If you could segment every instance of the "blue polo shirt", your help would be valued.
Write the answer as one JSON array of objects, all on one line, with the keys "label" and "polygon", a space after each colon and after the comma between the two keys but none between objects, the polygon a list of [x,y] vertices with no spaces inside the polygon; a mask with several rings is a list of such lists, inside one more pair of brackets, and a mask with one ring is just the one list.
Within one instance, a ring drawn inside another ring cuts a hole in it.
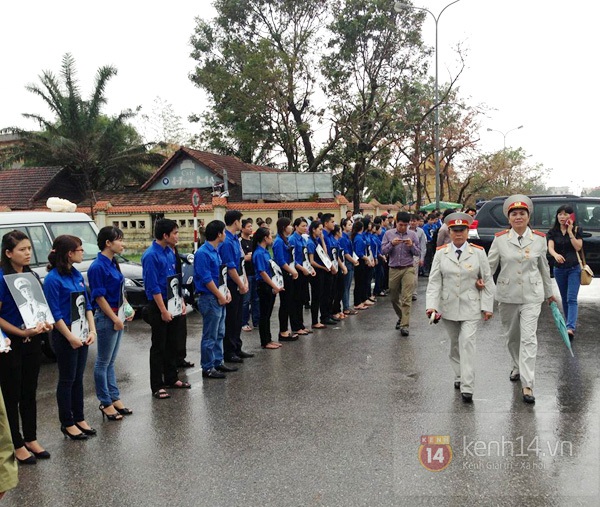
[{"label": "blue polo shirt", "polygon": [[253,263],[255,270],[255,281],[264,281],[261,275],[262,272],[266,272],[268,276],[272,278],[273,274],[272,269],[270,263],[271,258],[267,250],[260,245],[257,246],[253,253],[252,258]]},{"label": "blue polo shirt", "polygon": [[381,240],[378,235],[374,234],[371,234],[371,243],[373,255],[375,258],[379,255],[381,255],[381,249],[382,245]]},{"label": "blue polo shirt", "polygon": [[73,267],[68,275],[61,275],[56,268],[52,269],[45,277],[43,285],[43,290],[47,301],[55,321],[63,320],[67,327],[71,325],[71,293],[83,292],[86,302],[86,310],[92,310],[82,274],[77,269]]},{"label": "blue polo shirt", "polygon": [[105,255],[100,252],[89,268],[88,271],[88,282],[91,290],[92,308],[95,309],[100,308],[95,299],[101,296],[105,298],[111,308],[118,308],[121,303],[121,299],[124,287],[124,277],[118,268],[116,258],[110,259]]},{"label": "blue polo shirt", "polygon": [[288,264],[289,266],[293,266],[293,258],[292,253],[293,247],[290,243],[286,244],[285,240],[280,236],[278,235],[275,239],[273,243],[273,256],[276,263],[281,267],[285,264]]},{"label": "blue polo shirt", "polygon": [[310,236],[307,242],[307,247],[308,253],[313,255],[313,258],[314,262],[322,266],[324,266],[324,264],[321,259],[319,255],[316,253],[316,249],[318,245],[322,245],[319,239],[316,239],[311,236]]},{"label": "blue polo shirt", "polygon": [[222,260],[217,250],[207,240],[196,252],[194,256],[194,284],[196,293],[211,294],[213,293],[206,287],[212,280],[218,288],[219,284],[219,276]]},{"label": "blue polo shirt", "polygon": [[225,229],[225,241],[219,245],[218,252],[221,258],[222,262],[226,265],[228,269],[237,269],[238,274],[242,274],[241,267],[242,249],[239,241],[236,235]]},{"label": "blue polo shirt", "polygon": [[174,251],[168,245],[163,248],[155,239],[142,256],[141,261],[143,269],[143,277],[146,295],[149,301],[153,301],[153,295],[161,294],[164,300],[167,300],[167,278],[176,274],[176,259]]},{"label": "blue polo shirt", "polygon": [[343,231],[342,236],[339,240],[340,247],[343,251],[345,255],[346,254],[352,255],[354,250],[353,249],[352,242],[348,234],[344,232]]},{"label": "blue polo shirt", "polygon": [[353,243],[353,247],[354,251],[359,258],[361,258],[367,255],[366,243],[363,233],[358,233],[354,238]]},{"label": "blue polo shirt", "polygon": [[[289,236],[289,243],[293,246],[294,252],[294,260],[295,264],[302,265],[305,259],[305,250],[307,246],[307,242],[301,235],[296,232]],[[306,250],[306,259],[308,259],[307,254]]]}]

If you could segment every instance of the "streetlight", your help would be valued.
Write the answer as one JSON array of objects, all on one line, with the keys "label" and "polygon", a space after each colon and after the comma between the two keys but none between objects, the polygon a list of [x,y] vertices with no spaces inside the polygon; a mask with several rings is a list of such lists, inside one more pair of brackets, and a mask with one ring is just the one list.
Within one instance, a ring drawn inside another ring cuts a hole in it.
[{"label": "streetlight", "polygon": [[504,147],[504,152],[506,149],[506,137],[510,132],[523,128],[523,125],[521,125],[517,127],[509,130],[505,132],[498,130],[490,128],[486,128],[488,132],[497,132],[503,135]]},{"label": "streetlight", "polygon": [[439,144],[439,99],[438,76],[438,22],[442,14],[446,9],[461,0],[456,0],[446,5],[439,13],[437,17],[428,9],[423,7],[419,7],[399,2],[394,2],[394,10],[399,13],[404,9],[416,9],[424,11],[430,14],[433,18],[435,22],[435,98],[434,121],[434,148],[435,170],[436,204],[436,209],[439,209],[440,195],[440,166],[439,153],[440,149]]}]

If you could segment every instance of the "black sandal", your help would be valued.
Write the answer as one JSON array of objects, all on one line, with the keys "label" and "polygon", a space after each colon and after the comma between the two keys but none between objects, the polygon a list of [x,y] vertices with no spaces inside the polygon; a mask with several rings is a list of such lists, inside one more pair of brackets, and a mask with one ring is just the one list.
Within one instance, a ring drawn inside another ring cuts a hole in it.
[{"label": "black sandal", "polygon": [[180,389],[189,389],[191,388],[191,384],[187,382],[185,382],[178,380],[176,383],[169,385],[164,386],[167,388]]},{"label": "black sandal", "polygon": [[157,399],[166,399],[171,397],[172,396],[163,389],[160,389],[151,395]]}]

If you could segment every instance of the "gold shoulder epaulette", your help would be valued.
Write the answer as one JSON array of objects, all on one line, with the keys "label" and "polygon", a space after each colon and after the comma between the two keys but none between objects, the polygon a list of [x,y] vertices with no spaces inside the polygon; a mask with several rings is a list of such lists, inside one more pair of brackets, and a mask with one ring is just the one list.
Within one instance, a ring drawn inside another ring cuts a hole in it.
[{"label": "gold shoulder epaulette", "polygon": [[510,229],[508,229],[495,233],[495,237],[498,237],[503,235],[509,232]]},{"label": "gold shoulder epaulette", "polygon": [[436,249],[436,251],[439,250],[443,249],[447,247],[447,244],[443,244],[445,245],[438,246]]},{"label": "gold shoulder epaulette", "polygon": [[546,234],[542,232],[535,230],[532,231],[532,232],[537,235],[542,237],[546,237]]},{"label": "gold shoulder epaulette", "polygon": [[484,250],[484,247],[481,246],[473,243],[469,244],[473,247],[478,248],[476,249]]}]

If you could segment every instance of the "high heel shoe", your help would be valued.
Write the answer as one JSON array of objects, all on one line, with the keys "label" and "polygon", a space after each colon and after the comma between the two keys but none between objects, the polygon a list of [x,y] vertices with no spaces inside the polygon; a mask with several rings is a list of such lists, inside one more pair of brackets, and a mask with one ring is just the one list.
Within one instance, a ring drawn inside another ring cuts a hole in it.
[{"label": "high heel shoe", "polygon": [[102,404],[99,405],[99,410],[101,411],[103,418],[103,422],[105,418],[105,417],[110,421],[116,421],[121,420],[123,419],[123,415],[119,412],[114,414],[107,414],[104,410],[109,407],[107,407]]},{"label": "high heel shoe", "polygon": [[84,435],[89,436],[96,436],[97,432],[97,430],[91,427],[88,429],[81,427],[79,424],[75,423],[75,425]]},{"label": "high heel shoe", "polygon": [[88,439],[88,436],[82,432],[83,433],[73,434],[69,433],[65,426],[61,426],[61,431],[64,435],[65,438],[69,438],[73,440],[84,440]]},{"label": "high heel shoe", "polygon": [[49,452],[45,450],[38,452],[33,451],[30,447],[25,444],[25,448],[31,452],[37,459],[49,459],[51,456]]},{"label": "high heel shoe", "polygon": [[30,465],[36,464],[38,462],[37,461],[36,457],[32,454],[30,454],[27,458],[23,459],[17,458],[19,457],[15,456],[19,464]]}]

